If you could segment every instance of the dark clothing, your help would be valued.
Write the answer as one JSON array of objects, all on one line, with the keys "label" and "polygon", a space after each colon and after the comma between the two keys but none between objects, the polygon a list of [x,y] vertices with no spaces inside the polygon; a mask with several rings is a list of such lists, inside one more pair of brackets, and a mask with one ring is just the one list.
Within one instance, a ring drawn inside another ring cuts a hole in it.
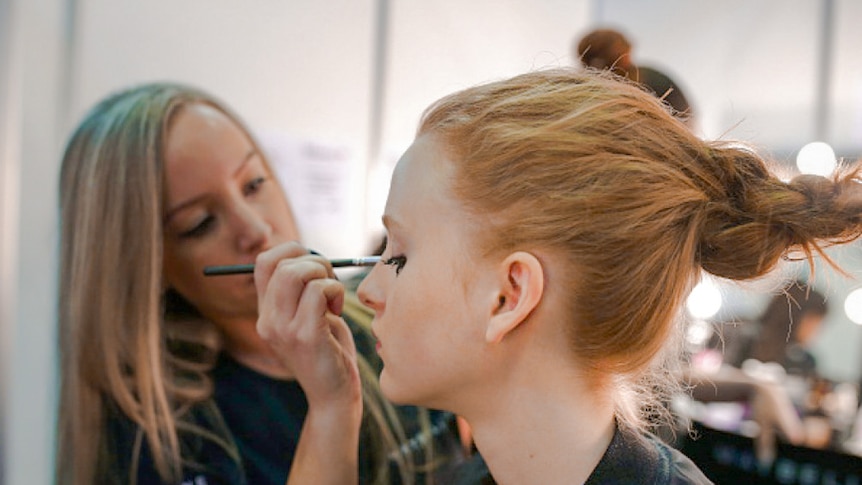
[{"label": "dark clothing", "polygon": [[[596,467],[586,481],[584,485],[611,485],[644,484],[659,485],[712,484],[710,480],[706,478],[693,462],[678,451],[668,446],[651,434],[638,434],[623,431],[617,428],[610,444]],[[492,477],[482,457],[478,454],[460,469],[454,485],[492,485],[496,483]]]},{"label": "dark clothing", "polygon": [[716,429],[694,421],[690,433],[681,435],[680,450],[695,461],[704,473],[718,484],[736,485],[829,484],[862,484],[862,457],[838,450],[820,449],[792,445],[779,439],[775,448],[775,459],[768,463],[757,461],[754,440],[750,437]]},{"label": "dark clothing", "polygon": [[[184,421],[217,436],[217,440],[202,437],[199,433],[180,431],[184,462],[183,485],[283,485],[287,479],[308,407],[304,393],[296,381],[274,379],[247,368],[223,353],[211,373],[215,387],[212,399],[197,405],[184,417]],[[135,454],[134,444],[139,429],[124,415],[115,409],[111,414],[108,427],[108,446],[116,450],[117,462],[111,465],[114,483],[127,483]],[[459,462],[460,443],[457,437],[454,415],[440,411],[429,411],[438,469]],[[427,442],[417,437],[420,431],[418,408],[399,405],[396,409],[408,440],[404,447],[421,466]],[[359,458],[359,484],[371,483],[375,475],[375,457],[370,454],[370,435],[364,426],[360,435]],[[140,485],[163,485],[155,468],[149,446],[144,441],[140,447],[137,477]],[[368,356],[370,365],[379,372],[380,364],[367,333],[359,331],[357,325],[349,322],[353,331],[358,353]],[[399,484],[400,480],[394,461],[390,467],[390,483]]]},{"label": "dark clothing", "polygon": [[226,355],[222,355],[213,373],[215,384],[214,399],[232,435],[242,457],[248,483],[266,485],[284,485],[290,469],[308,407],[304,393],[296,381],[273,379],[241,365]]},{"label": "dark clothing", "polygon": [[[258,373],[243,366],[224,355],[213,373],[216,383],[215,399],[229,429],[233,431],[233,436],[244,462],[248,483],[256,485],[282,485],[286,482],[308,407],[303,391],[297,382],[274,379]],[[431,411],[431,424],[436,438],[435,449],[438,453],[456,450],[451,445],[455,442],[453,430],[449,425],[454,423],[454,417],[450,413]],[[371,483],[374,476],[374,457],[368,455],[368,446],[359,446],[359,483]],[[409,406],[397,407],[407,436],[414,437],[420,432],[416,408]],[[394,467],[390,472],[390,483],[399,483]],[[370,436],[361,434],[361,443],[366,443]],[[421,459],[421,452],[416,450],[414,458]],[[415,440],[407,444],[416,444]]]},{"label": "dark clothing", "polygon": [[653,68],[638,65],[636,81],[651,90],[656,96],[660,98],[664,97],[664,101],[672,107],[676,116],[684,120],[691,117],[691,107],[687,99],[678,85],[671,80],[667,75]]},{"label": "dark clothing", "polygon": [[[221,445],[217,441],[203,438],[197,434],[181,432],[179,436],[184,457],[189,459],[184,468],[182,485],[244,485],[248,484],[242,465],[237,459],[234,449]],[[164,483],[157,473],[150,448],[144,440],[140,444],[140,451],[135,454],[135,441],[138,434],[137,426],[117,409],[112,406],[109,412],[107,439],[106,445],[115,458],[115,462],[107,464],[110,468],[109,477],[99,477],[99,484],[130,484],[129,475],[132,468],[133,456],[137,456],[137,484],[142,485],[160,485]],[[223,427],[211,401],[194,407],[185,418],[187,422],[214,432]]]}]

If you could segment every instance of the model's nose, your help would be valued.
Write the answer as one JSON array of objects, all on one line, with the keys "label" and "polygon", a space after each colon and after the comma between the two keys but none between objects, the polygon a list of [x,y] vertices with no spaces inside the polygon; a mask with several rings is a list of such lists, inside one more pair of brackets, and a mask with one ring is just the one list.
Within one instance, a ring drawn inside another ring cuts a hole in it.
[{"label": "model's nose", "polygon": [[378,312],[382,307],[382,303],[383,299],[380,296],[380,290],[379,286],[376,282],[376,277],[380,264],[374,266],[367,276],[362,281],[356,291],[357,296],[362,304]]}]

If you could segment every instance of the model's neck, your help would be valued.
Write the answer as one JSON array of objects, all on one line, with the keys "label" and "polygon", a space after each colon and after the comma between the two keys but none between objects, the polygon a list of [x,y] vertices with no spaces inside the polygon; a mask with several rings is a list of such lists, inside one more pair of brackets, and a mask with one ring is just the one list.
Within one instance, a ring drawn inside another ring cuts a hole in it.
[{"label": "model's neck", "polygon": [[484,397],[486,404],[483,411],[478,406],[475,412],[466,417],[472,428],[476,444],[498,484],[538,483],[557,484],[584,483],[599,462],[611,441],[615,430],[614,407],[609,398],[596,396],[574,385],[567,389],[553,389],[552,383],[566,382],[558,379],[533,379],[533,382],[523,382],[501,388],[498,395]]}]

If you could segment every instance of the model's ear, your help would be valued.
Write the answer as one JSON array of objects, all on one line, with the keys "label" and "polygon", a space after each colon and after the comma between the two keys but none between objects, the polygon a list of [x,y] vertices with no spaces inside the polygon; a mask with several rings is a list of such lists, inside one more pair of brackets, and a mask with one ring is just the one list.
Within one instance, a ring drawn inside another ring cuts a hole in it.
[{"label": "model's ear", "polygon": [[544,277],[542,265],[536,257],[529,253],[520,251],[510,254],[501,264],[498,272],[497,291],[497,299],[486,332],[486,341],[490,343],[498,343],[510,332],[527,319],[530,314],[537,306],[543,294]]}]

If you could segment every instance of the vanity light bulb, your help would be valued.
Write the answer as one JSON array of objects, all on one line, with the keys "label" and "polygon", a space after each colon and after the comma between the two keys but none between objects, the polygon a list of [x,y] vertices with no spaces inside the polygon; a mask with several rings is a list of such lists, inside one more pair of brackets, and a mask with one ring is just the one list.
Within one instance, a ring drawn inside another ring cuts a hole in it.
[{"label": "vanity light bulb", "polygon": [[844,309],[847,316],[851,321],[862,326],[862,288],[857,288],[849,293],[844,302]]},{"label": "vanity light bulb", "polygon": [[692,290],[687,299],[686,304],[689,314],[695,318],[707,320],[717,314],[722,305],[722,297],[719,290],[712,280],[705,278]]},{"label": "vanity light bulb", "polygon": [[796,164],[801,173],[827,176],[831,174],[837,165],[837,161],[835,153],[831,146],[823,142],[813,142],[807,144],[801,148],[796,158]]}]

